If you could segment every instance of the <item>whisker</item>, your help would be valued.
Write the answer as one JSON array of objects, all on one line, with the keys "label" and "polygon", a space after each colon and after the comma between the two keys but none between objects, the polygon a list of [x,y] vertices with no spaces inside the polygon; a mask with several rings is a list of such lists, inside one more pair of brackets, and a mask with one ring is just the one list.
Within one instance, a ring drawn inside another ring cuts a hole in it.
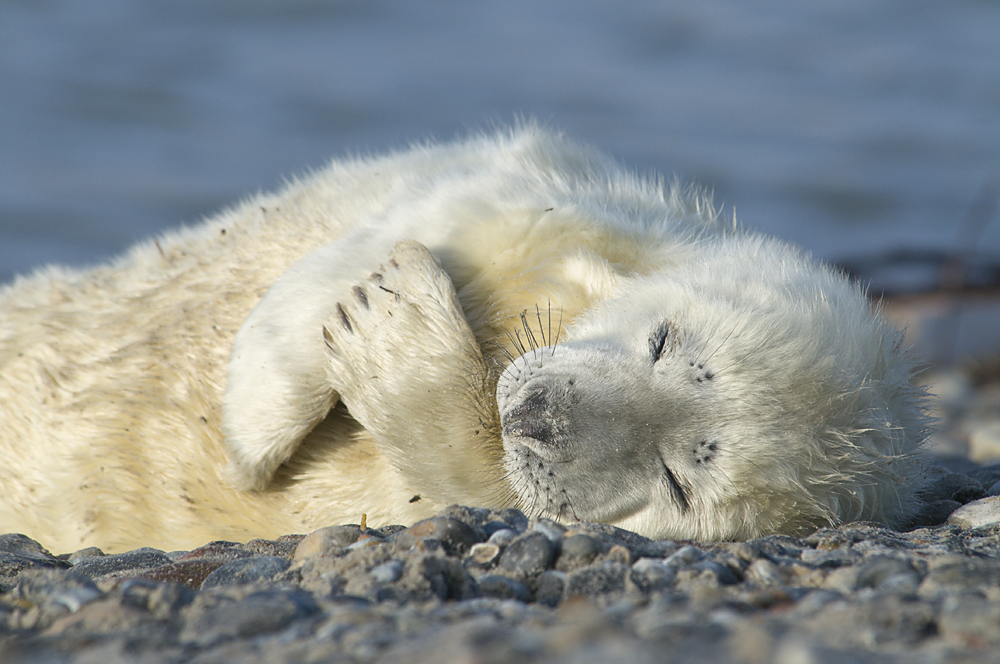
[{"label": "whisker", "polygon": [[546,339],[545,330],[540,314],[540,309],[537,303],[535,305],[536,315],[536,319],[539,325],[539,334],[541,337],[543,346],[548,346],[548,340]]},{"label": "whisker", "polygon": [[736,331],[739,326],[742,322],[742,319],[738,320],[731,330],[726,336],[719,344],[716,349],[707,355],[702,361],[707,362],[710,360],[723,348],[730,338]]},{"label": "whisker", "polygon": [[743,362],[748,357],[753,354],[769,341],[771,339],[765,338],[743,355],[717,372],[715,373],[723,372]]},{"label": "whisker", "polygon": [[539,346],[531,329],[526,317],[527,309],[520,314],[522,326],[532,350],[533,351],[537,350]]},{"label": "whisker", "polygon": [[[559,322],[557,323],[556,332],[555,338],[551,345],[552,350],[551,355],[555,355],[555,350],[559,343],[559,338],[562,328],[563,311],[560,307],[559,312]],[[551,324],[551,310],[549,318]],[[551,308],[551,302],[550,305]]]},{"label": "whisker", "polygon": [[[551,300],[547,300],[547,316],[548,338],[545,340],[547,345],[551,344],[552,335],[551,326],[552,319],[551,310]],[[537,310],[537,304],[536,307]]]}]

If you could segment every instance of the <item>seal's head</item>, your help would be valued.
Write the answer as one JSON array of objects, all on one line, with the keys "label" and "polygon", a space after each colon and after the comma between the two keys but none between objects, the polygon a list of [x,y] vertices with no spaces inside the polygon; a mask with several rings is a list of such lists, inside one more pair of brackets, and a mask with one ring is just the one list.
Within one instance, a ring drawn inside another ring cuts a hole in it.
[{"label": "seal's head", "polygon": [[628,282],[618,295],[587,311],[567,328],[565,342],[526,352],[503,371],[497,389],[506,465],[513,488],[526,511],[561,519],[612,523],[650,536],[707,539],[747,538],[775,532],[797,533],[844,520],[872,519],[893,523],[911,513],[916,485],[899,480],[913,475],[925,426],[919,391],[910,386],[912,367],[900,350],[900,334],[874,313],[863,294],[841,276],[784,245],[748,237],[739,243],[705,243],[703,260]]}]

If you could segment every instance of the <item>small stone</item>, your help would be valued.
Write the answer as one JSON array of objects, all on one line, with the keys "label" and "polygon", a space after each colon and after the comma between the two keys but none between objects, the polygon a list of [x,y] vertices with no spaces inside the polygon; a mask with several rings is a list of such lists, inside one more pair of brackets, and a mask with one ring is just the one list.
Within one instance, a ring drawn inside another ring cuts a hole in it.
[{"label": "small stone", "polygon": [[501,599],[512,599],[524,602],[529,602],[532,598],[532,593],[530,588],[523,583],[503,576],[497,575],[490,574],[480,577],[478,582],[480,590],[483,596]]},{"label": "small stone", "polygon": [[283,536],[278,540],[273,540],[255,539],[248,542],[242,547],[245,551],[253,555],[273,556],[291,559],[298,545],[305,536]]},{"label": "small stone", "polygon": [[254,555],[244,549],[244,545],[233,542],[219,540],[212,542],[188,552],[175,556],[173,561],[180,561],[196,559],[214,558],[229,561],[241,558],[247,558]]},{"label": "small stone", "polygon": [[106,555],[99,547],[87,547],[75,552],[68,557],[69,562],[74,565],[78,564],[79,561],[84,558],[97,557],[102,557]]},{"label": "small stone", "polygon": [[782,568],[763,557],[752,562],[746,573],[748,579],[754,582],[758,585],[766,587],[775,586],[784,586],[788,581],[788,575],[783,568]]},{"label": "small stone", "polygon": [[704,552],[697,548],[692,546],[684,546],[666,559],[665,563],[669,566],[676,568],[692,564],[700,560],[704,557]]},{"label": "small stone", "polygon": [[381,584],[388,584],[399,580],[402,576],[404,568],[402,561],[394,559],[373,568],[369,573],[375,582]]},{"label": "small stone", "polygon": [[37,542],[23,535],[17,534],[0,535],[0,593],[6,592],[16,585],[20,573],[26,570],[48,568],[65,568],[71,566],[66,562],[55,558]]},{"label": "small stone", "polygon": [[912,563],[906,560],[885,556],[873,556],[863,562],[856,580],[856,588],[874,588],[896,592],[909,593],[915,592],[921,581],[921,576]]},{"label": "small stone", "polygon": [[565,595],[583,595],[593,599],[599,596],[611,593],[618,593],[625,590],[625,579],[629,568],[620,563],[608,562],[600,565],[584,568],[569,574],[565,591]]},{"label": "small stone", "polygon": [[36,541],[22,534],[13,533],[0,535],[0,553],[12,554],[24,558],[36,560],[40,562],[53,562],[57,559]]},{"label": "small stone", "polygon": [[927,503],[921,507],[920,513],[914,525],[925,527],[937,526],[945,523],[954,512],[963,505],[956,501],[948,499],[949,500],[937,500]]},{"label": "small stone", "polygon": [[508,528],[504,528],[495,531],[489,537],[488,542],[498,545],[502,547],[509,545],[518,535],[517,531]]},{"label": "small stone", "polygon": [[556,568],[562,571],[572,571],[589,564],[596,558],[600,551],[600,547],[594,538],[584,534],[576,534],[565,538],[562,542],[562,548],[557,563]]},{"label": "small stone", "polygon": [[969,558],[954,556],[931,561],[921,591],[925,588],[962,588],[979,592],[984,591],[988,588],[1000,588],[1000,559],[994,558]]},{"label": "small stone", "polygon": [[546,536],[535,531],[522,536],[512,542],[500,557],[500,567],[524,576],[534,576],[551,567],[556,555],[557,550],[555,544]]},{"label": "small stone", "polygon": [[249,558],[238,559],[222,565],[210,573],[201,584],[201,589],[238,584],[256,583],[270,580],[288,569],[290,562],[282,558],[271,556],[254,556]]},{"label": "small stone", "polygon": [[284,628],[295,620],[315,614],[319,609],[315,601],[309,593],[301,590],[269,589],[253,593],[239,601],[227,601],[190,612],[181,636],[182,641],[204,646],[229,638],[247,636],[257,636],[274,632]]},{"label": "small stone", "polygon": [[19,599],[51,609],[60,607],[69,612],[77,612],[82,606],[100,598],[103,594],[89,578],[61,570],[53,569],[28,570],[21,574],[15,593]]},{"label": "small stone", "polygon": [[137,571],[133,576],[164,582],[168,582],[180,584],[196,590],[200,588],[209,575],[217,569],[226,564],[224,560],[203,559],[183,561],[160,567]]},{"label": "small stone", "polygon": [[144,570],[169,565],[174,562],[162,551],[150,548],[141,548],[131,551],[118,554],[80,558],[73,567],[74,574],[82,574],[93,578],[111,574]]},{"label": "small stone", "polygon": [[947,524],[966,528],[977,528],[995,525],[1000,523],[1000,496],[988,496],[959,507],[947,519]]},{"label": "small stone", "polygon": [[564,597],[568,576],[565,572],[554,570],[548,570],[539,575],[536,580],[536,585],[535,598],[538,603],[552,607],[556,606]]},{"label": "small stone", "polygon": [[676,576],[676,569],[659,559],[647,558],[640,558],[632,567],[629,576],[632,583],[641,591],[645,593],[669,587],[673,582]]},{"label": "small stone", "polygon": [[718,585],[733,585],[737,584],[741,581],[730,568],[714,560],[702,560],[692,567],[703,575],[710,575]]},{"label": "small stone", "polygon": [[139,578],[131,578],[123,581],[118,587],[121,594],[123,603],[136,606],[160,618],[172,619],[180,609],[192,602],[196,596],[196,591],[182,584],[160,582],[149,579]]},{"label": "small stone", "polygon": [[356,542],[363,532],[358,525],[343,525],[323,528],[314,531],[301,540],[297,546],[293,558],[293,562],[298,563],[305,559],[315,556],[333,553],[345,548]]},{"label": "small stone", "polygon": [[493,512],[493,518],[497,520],[505,523],[519,534],[523,533],[527,529],[529,521],[522,511],[517,509],[507,508],[509,509],[498,510]]},{"label": "small stone", "polygon": [[981,483],[973,478],[961,473],[949,473],[937,480],[922,492],[924,499],[929,502],[936,500],[953,500],[963,504],[984,497],[986,493]]},{"label": "small stone", "polygon": [[633,562],[632,555],[628,548],[619,544],[614,544],[608,551],[604,559],[609,562],[616,562],[629,567]]},{"label": "small stone", "polygon": [[511,529],[510,525],[502,521],[494,520],[484,524],[483,529],[487,537],[491,539],[496,532],[504,530],[510,530],[514,535],[510,538],[516,537],[517,532]]},{"label": "small stone", "polygon": [[533,525],[531,529],[544,535],[554,543],[559,544],[563,539],[566,528],[560,524],[547,519],[538,519]]},{"label": "small stone", "polygon": [[1000,464],[986,465],[988,466],[977,467],[967,474],[978,481],[984,488],[989,488],[1000,482]]},{"label": "small stone", "polygon": [[849,549],[838,549],[827,551],[808,549],[803,549],[801,556],[801,561],[814,567],[826,569],[831,569],[851,565],[861,559],[861,554]]},{"label": "small stone", "polygon": [[499,558],[501,547],[494,543],[487,542],[485,543],[477,543],[472,546],[469,552],[468,561],[472,564],[482,567],[487,567],[491,565]]},{"label": "small stone", "polygon": [[1000,619],[1000,603],[988,600],[977,593],[972,593],[949,597],[943,604],[937,621],[941,637],[946,641],[959,646],[972,643],[990,643],[995,637]]},{"label": "small stone", "polygon": [[471,527],[461,521],[451,517],[434,517],[419,522],[406,530],[396,534],[392,537],[398,542],[405,543],[410,539],[417,540],[431,539],[439,541],[449,555],[461,555],[468,551],[473,544],[479,542],[479,538]]}]

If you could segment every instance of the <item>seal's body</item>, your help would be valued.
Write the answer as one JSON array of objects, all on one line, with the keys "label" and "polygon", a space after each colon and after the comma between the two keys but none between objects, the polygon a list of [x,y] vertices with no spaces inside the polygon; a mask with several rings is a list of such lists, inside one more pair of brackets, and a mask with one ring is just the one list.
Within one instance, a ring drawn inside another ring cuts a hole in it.
[{"label": "seal's body", "polygon": [[722,223],[702,195],[636,178],[599,154],[533,127],[373,159],[338,162],[276,195],[258,196],[203,223],[138,246],[113,264],[80,272],[49,267],[0,291],[0,503],[0,531],[20,531],[64,552],[91,543],[113,551],[146,544],[175,550],[217,539],[271,537],[346,521],[405,522],[431,515],[450,503],[516,507],[552,518],[609,522],[653,537],[740,538],[862,518],[899,524],[916,508],[924,418],[898,333],[873,312],[858,287],[793,248]]}]

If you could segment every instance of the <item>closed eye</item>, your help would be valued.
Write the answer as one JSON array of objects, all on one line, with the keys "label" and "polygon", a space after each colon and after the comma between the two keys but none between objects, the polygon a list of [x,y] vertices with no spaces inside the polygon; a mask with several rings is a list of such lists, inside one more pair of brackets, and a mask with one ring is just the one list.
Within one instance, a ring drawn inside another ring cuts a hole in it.
[{"label": "closed eye", "polygon": [[655,363],[663,354],[667,346],[667,341],[670,336],[671,331],[671,327],[670,323],[665,321],[659,325],[650,337],[649,344],[652,360]]}]

